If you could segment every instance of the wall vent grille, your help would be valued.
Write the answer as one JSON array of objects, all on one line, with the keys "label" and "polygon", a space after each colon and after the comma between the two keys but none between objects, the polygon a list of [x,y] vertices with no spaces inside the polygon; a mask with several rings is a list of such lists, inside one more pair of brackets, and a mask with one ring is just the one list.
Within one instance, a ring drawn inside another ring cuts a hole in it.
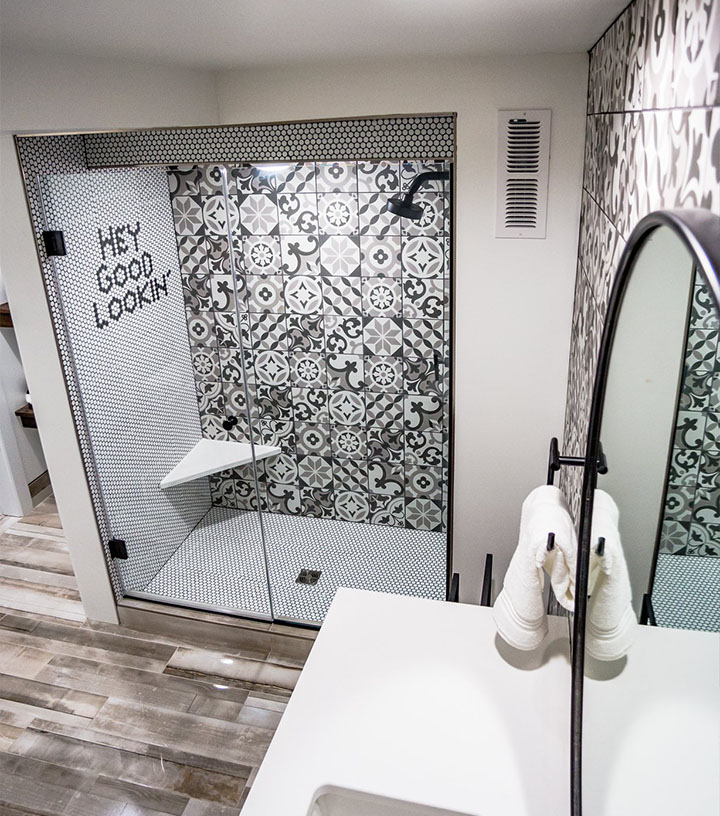
[{"label": "wall vent grille", "polygon": [[544,238],[546,234],[547,200],[551,111],[546,110],[501,110],[498,116],[497,210],[496,225],[496,237],[532,238]]}]

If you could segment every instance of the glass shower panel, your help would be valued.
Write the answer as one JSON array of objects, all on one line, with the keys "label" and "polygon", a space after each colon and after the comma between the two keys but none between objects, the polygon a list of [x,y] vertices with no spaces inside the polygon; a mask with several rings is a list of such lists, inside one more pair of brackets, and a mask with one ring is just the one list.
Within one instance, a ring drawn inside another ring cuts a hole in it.
[{"label": "glass shower panel", "polygon": [[404,220],[386,211],[388,198],[407,188],[419,173],[447,169],[441,162],[367,161],[236,166],[230,175],[228,208],[237,207],[235,237],[242,263],[249,342],[252,428],[256,444],[278,446],[281,453],[258,463],[260,503],[274,613],[277,618],[321,622],[338,586],[347,586],[445,599],[447,575],[447,500],[449,268],[449,183],[433,180],[414,197],[424,213],[419,221]]},{"label": "glass shower panel", "polygon": [[[258,510],[236,517],[227,512],[226,481],[236,482],[227,465],[243,457],[252,463],[249,445],[229,448],[214,443],[248,441],[250,422],[246,396],[242,393],[242,362],[227,235],[222,239],[224,200],[217,178],[196,168],[169,174],[159,169],[104,171],[42,177],[38,181],[47,231],[61,231],[66,253],[51,258],[55,279],[50,301],[59,323],[58,340],[64,355],[67,384],[102,538],[115,541],[115,551],[114,576],[124,594],[266,618],[272,617]],[[202,202],[202,190],[215,183],[214,199]]]}]

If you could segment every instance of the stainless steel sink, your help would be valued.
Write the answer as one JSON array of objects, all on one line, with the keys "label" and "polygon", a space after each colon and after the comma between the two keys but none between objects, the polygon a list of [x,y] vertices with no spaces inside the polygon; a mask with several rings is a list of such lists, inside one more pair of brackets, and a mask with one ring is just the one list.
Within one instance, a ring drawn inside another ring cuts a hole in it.
[{"label": "stainless steel sink", "polygon": [[410,802],[332,786],[324,786],[317,791],[307,816],[472,816],[474,815]]}]

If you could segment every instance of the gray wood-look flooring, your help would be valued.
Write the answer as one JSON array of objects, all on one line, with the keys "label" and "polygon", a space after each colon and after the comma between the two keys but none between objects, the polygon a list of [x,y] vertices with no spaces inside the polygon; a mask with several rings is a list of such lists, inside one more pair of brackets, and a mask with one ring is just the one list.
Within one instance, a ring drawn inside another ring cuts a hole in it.
[{"label": "gray wood-look flooring", "polygon": [[184,638],[153,635],[118,626],[86,622],[54,501],[50,497],[23,520],[0,516],[0,816],[68,816],[229,816],[239,812],[302,667],[302,660],[257,647],[220,653]]}]

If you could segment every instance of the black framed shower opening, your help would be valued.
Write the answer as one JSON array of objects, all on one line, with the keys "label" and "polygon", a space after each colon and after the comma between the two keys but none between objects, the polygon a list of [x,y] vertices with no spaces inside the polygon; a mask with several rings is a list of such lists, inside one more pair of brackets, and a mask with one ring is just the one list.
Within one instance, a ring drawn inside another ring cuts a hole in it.
[{"label": "black framed shower opening", "polygon": [[[16,141],[63,370],[102,541],[125,537],[129,559],[107,559],[115,593],[253,617],[319,624],[338,585],[446,598],[451,570],[453,185],[440,183],[418,195],[427,217],[422,224],[393,222],[385,203],[423,171],[454,170],[454,115],[435,115],[283,124],[17,137]],[[175,499],[157,490],[159,478],[200,439],[245,442],[280,451],[182,485]],[[96,271],[112,248],[112,231],[132,227],[120,236],[140,260],[149,255],[166,278],[140,279],[146,302],[137,304],[139,286],[103,292],[108,283]],[[98,365],[117,369],[127,398],[114,397],[113,423],[105,429],[96,417],[113,389],[103,388]],[[69,241],[66,259],[48,258],[39,239],[46,228],[86,231]],[[85,384],[78,380],[78,358],[87,367]],[[83,274],[94,286],[84,293]]]}]

